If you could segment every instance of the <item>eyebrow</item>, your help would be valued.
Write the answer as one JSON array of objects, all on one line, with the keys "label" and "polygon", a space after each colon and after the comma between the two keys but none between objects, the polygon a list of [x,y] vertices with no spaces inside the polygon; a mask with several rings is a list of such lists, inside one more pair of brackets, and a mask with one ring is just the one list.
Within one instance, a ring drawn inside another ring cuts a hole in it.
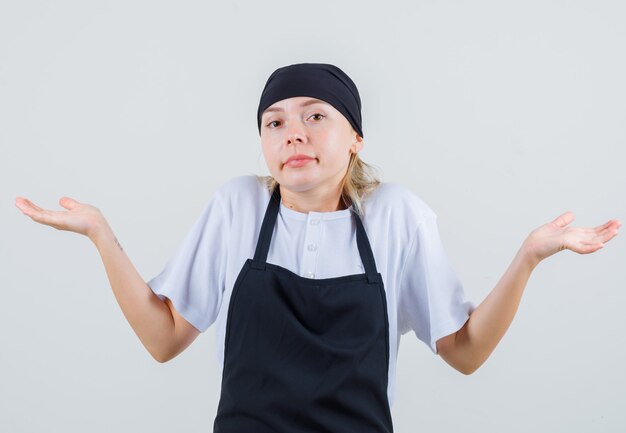
[{"label": "eyebrow", "polygon": [[[303,107],[311,105],[317,103],[327,104],[327,103],[321,100],[317,99],[310,99],[300,104],[300,107]],[[270,107],[265,110],[264,113],[271,112],[281,112],[285,111],[281,108],[277,107]]]}]

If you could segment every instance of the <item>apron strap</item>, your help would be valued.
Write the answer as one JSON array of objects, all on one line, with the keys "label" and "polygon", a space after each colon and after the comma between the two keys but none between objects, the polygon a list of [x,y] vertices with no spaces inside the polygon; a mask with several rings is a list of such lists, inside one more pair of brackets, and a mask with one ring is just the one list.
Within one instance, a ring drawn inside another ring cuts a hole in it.
[{"label": "apron strap", "polygon": [[263,221],[260,233],[255,252],[252,268],[261,270],[265,270],[265,266],[269,249],[271,238],[279,210],[281,198],[279,185],[277,184],[270,198]]},{"label": "apron strap", "polygon": [[365,268],[366,277],[369,284],[383,283],[380,275],[377,271],[373,253],[361,219],[357,213],[353,212],[356,220],[357,238],[357,244],[362,262]]},{"label": "apron strap", "polygon": [[[280,207],[281,198],[279,185],[277,184],[273,191],[269,201],[263,221],[252,264],[252,268],[260,270],[265,270],[266,266],[267,257],[272,236]],[[375,261],[367,235],[360,217],[356,212],[351,211],[355,217],[357,234],[356,232],[358,250],[365,269],[366,277],[369,284],[381,283],[382,279],[376,268]]]}]

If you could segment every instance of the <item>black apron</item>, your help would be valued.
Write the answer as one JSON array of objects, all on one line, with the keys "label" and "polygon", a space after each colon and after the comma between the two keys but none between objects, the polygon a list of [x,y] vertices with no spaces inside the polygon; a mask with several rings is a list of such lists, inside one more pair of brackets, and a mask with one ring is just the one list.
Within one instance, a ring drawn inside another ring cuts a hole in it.
[{"label": "black apron", "polygon": [[271,239],[281,202],[280,187],[276,186],[267,206],[253,259],[246,260],[235,282],[230,300],[225,333],[224,365],[220,398],[213,433],[393,433],[393,428],[387,393],[389,352],[387,306],[381,274],[377,272],[373,254],[362,221],[356,213],[357,245],[366,273],[319,279],[306,278],[278,265],[266,262]]}]

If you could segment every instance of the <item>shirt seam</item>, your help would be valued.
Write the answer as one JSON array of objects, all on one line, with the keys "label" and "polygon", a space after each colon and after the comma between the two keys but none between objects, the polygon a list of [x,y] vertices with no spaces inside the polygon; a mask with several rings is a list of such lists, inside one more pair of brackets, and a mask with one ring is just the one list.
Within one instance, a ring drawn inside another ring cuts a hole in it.
[{"label": "shirt seam", "polygon": [[226,284],[228,277],[227,273],[229,268],[229,257],[230,259],[229,250],[230,246],[229,237],[232,231],[232,218],[228,218],[227,209],[224,200],[225,196],[224,191],[220,189],[215,192],[215,198],[219,199],[216,200],[220,208],[222,219],[225,220],[225,229],[223,234],[224,238],[224,245],[225,251],[218,253],[223,254],[224,259],[219,271],[223,278],[223,286],[219,288],[220,294],[219,305],[216,307],[217,309],[216,315],[213,320],[212,325],[218,319],[220,310],[224,301],[226,290]]},{"label": "shirt seam", "polygon": [[423,223],[423,221],[419,221],[415,230],[411,238],[411,243],[410,241],[409,246],[405,255],[400,274],[399,279],[400,292],[400,296],[398,296],[399,305],[402,312],[402,316],[398,315],[404,322],[406,319],[404,312],[404,306],[403,308],[404,303],[402,301],[404,290],[403,277],[410,253],[417,238],[418,232],[420,227]]}]

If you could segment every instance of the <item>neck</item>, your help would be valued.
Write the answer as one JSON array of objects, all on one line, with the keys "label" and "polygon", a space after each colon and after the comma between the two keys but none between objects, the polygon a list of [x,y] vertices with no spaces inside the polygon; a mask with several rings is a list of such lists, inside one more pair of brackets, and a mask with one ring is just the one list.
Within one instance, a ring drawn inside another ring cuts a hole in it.
[{"label": "neck", "polygon": [[303,191],[294,191],[287,189],[279,184],[282,202],[288,208],[301,213],[316,212],[332,212],[348,208],[341,199],[341,190],[338,186],[331,189],[322,189]]}]

